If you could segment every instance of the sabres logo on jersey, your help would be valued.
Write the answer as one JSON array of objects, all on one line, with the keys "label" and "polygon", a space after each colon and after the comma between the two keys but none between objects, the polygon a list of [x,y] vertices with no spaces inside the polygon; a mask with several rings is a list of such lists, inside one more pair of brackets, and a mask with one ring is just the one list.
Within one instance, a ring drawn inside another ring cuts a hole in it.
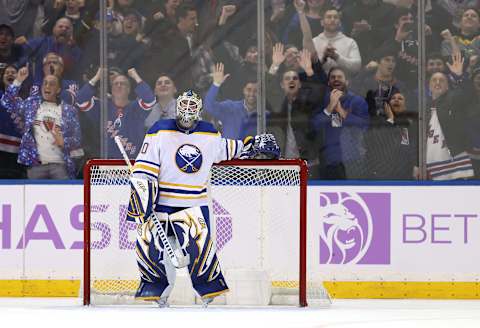
[{"label": "sabres logo on jersey", "polygon": [[202,164],[203,158],[202,154],[199,148],[194,145],[188,144],[184,144],[178,148],[175,158],[176,164],[179,169],[183,172],[189,174],[198,172],[200,169]]}]

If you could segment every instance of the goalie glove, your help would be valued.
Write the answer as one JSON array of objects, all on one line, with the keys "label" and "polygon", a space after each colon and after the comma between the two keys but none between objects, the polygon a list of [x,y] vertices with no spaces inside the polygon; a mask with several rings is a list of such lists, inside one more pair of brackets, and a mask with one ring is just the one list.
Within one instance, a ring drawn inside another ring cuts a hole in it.
[{"label": "goalie glove", "polygon": [[150,180],[131,177],[130,180],[131,191],[129,204],[127,212],[127,221],[132,221],[140,224],[145,222],[149,218],[152,213],[156,200],[158,193],[158,185],[156,181]]},{"label": "goalie glove", "polygon": [[244,147],[240,155],[239,159],[252,159],[256,158],[269,159],[278,159],[280,156],[280,149],[273,134],[261,134],[254,137],[250,136],[245,138],[244,143]]}]

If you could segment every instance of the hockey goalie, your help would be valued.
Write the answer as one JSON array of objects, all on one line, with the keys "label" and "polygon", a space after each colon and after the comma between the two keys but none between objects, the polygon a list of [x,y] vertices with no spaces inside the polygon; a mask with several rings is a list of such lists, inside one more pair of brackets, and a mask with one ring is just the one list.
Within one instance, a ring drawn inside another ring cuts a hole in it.
[{"label": "hockey goalie", "polygon": [[255,158],[261,156],[269,158],[279,158],[280,151],[272,134],[264,134],[242,140],[224,139],[212,124],[201,120],[202,100],[195,92],[187,91],[178,97],[176,104],[176,119],[157,121],[147,133],[131,174],[131,194],[127,216],[127,220],[140,224],[138,231],[135,251],[140,278],[140,283],[135,298],[155,302],[161,307],[168,306],[168,298],[174,284],[176,267],[187,266],[193,287],[206,306],[217,296],[228,292],[228,285],[222,272],[211,235],[207,193],[207,182],[212,165],[223,160]]}]

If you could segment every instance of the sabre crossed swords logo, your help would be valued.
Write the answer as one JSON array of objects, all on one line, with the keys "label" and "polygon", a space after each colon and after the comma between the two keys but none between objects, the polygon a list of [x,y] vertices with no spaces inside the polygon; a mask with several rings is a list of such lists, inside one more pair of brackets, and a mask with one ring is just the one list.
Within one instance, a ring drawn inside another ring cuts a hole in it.
[{"label": "sabre crossed swords logo", "polygon": [[[199,163],[195,163],[202,155],[200,151],[196,146],[190,145],[182,145],[177,152],[177,155],[182,159],[184,163],[179,163],[177,158],[177,163],[180,170],[186,173],[195,173],[200,169],[201,163],[201,159]],[[191,171],[189,172],[189,167]]]}]

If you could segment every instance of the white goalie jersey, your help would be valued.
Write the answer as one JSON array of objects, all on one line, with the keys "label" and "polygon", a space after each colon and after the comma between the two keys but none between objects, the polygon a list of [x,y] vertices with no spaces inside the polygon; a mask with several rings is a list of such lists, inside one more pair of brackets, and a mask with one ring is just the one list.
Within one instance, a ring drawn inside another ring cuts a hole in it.
[{"label": "white goalie jersey", "polygon": [[200,121],[194,130],[186,133],[178,129],[175,119],[159,121],[153,125],[147,133],[131,174],[135,177],[157,180],[159,189],[158,205],[177,207],[190,207],[208,205],[207,192],[207,184],[211,168],[214,163],[239,157],[243,149],[243,141],[226,139],[208,122]]}]

